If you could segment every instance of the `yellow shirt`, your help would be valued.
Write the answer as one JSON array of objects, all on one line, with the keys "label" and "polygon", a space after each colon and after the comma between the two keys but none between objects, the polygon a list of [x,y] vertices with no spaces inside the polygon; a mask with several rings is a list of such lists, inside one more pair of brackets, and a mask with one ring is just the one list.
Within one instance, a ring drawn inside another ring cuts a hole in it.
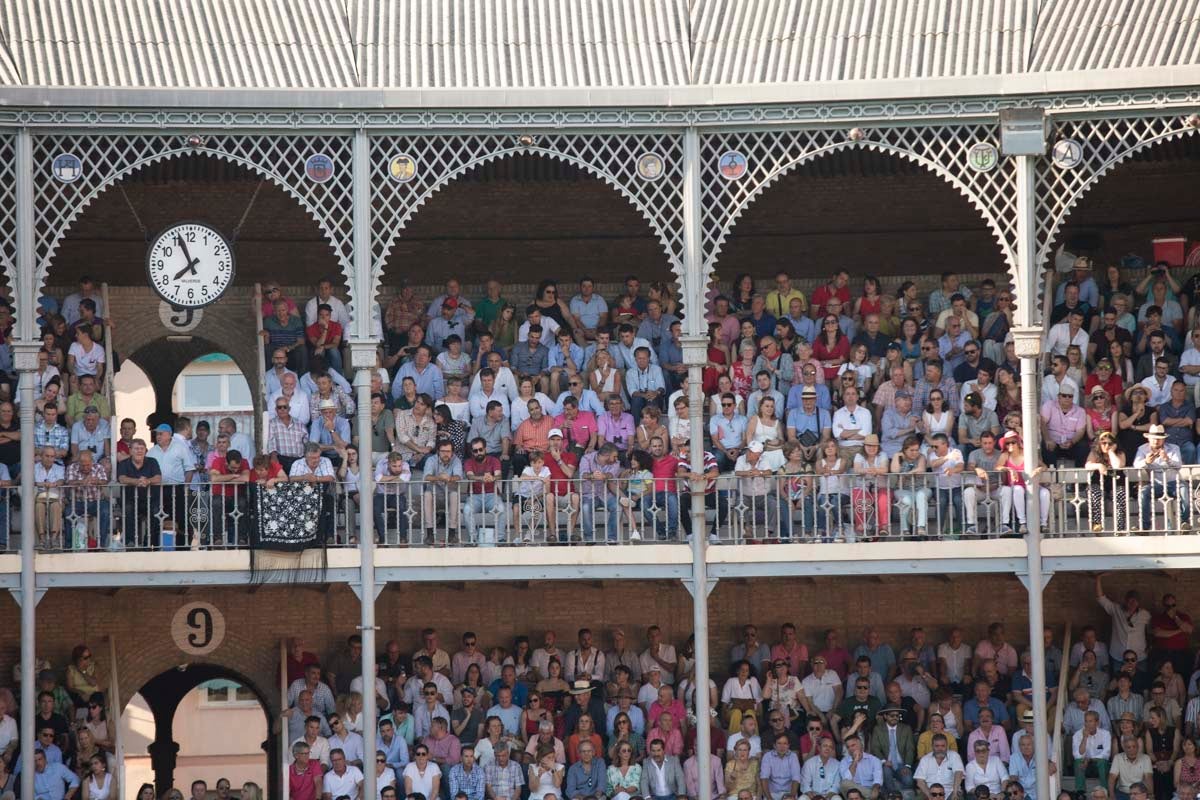
[{"label": "yellow shirt", "polygon": [[[935,733],[929,729],[920,735],[917,745],[917,759],[919,760],[925,755],[932,752],[932,738]],[[958,752],[956,737],[952,736],[948,733],[945,733],[949,751]]]},{"label": "yellow shirt", "polygon": [[778,290],[773,290],[768,293],[765,300],[766,311],[778,319],[789,315],[790,301],[794,298],[800,301],[802,313],[808,310],[808,303],[805,294],[794,288],[782,296]]}]

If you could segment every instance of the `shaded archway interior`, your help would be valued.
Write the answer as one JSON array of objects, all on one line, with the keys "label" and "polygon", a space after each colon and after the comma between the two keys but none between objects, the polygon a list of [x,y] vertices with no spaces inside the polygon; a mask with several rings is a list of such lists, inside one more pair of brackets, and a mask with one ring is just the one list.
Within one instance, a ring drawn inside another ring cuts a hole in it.
[{"label": "shaded archway interior", "polygon": [[1152,238],[1185,235],[1190,242],[1200,240],[1200,135],[1192,134],[1173,141],[1162,142],[1136,154],[1097,181],[1068,215],[1053,246],[1056,250],[1061,243],[1071,252],[1090,255],[1103,263],[1119,263],[1123,256],[1133,253],[1148,259],[1152,257]]},{"label": "shaded archway interior", "polygon": [[862,275],[873,274],[885,279],[885,289],[892,288],[887,276],[937,275],[943,271],[1004,274],[1008,271],[1001,249],[978,211],[951,185],[929,169],[895,155],[862,149],[846,149],[827,154],[794,168],[755,199],[735,223],[718,258],[716,279],[725,286],[739,273],[747,272],[757,280],[768,279],[783,268],[802,281],[826,279],[837,267],[849,270],[856,288]]},{"label": "shaded archway interior", "polygon": [[226,354],[231,358],[252,386],[257,374],[257,364],[245,363],[243,359],[205,338],[193,337],[164,337],[144,345],[129,355],[129,360],[136,363],[147,376],[154,391],[156,408],[151,420],[151,427],[162,422],[173,423],[175,415],[172,410],[173,390],[178,377],[184,369],[200,357],[216,353]]},{"label": "shaded archway interior", "polygon": [[47,282],[50,287],[73,287],[83,274],[116,285],[137,286],[146,285],[145,261],[146,239],[138,225],[138,217],[151,236],[170,224],[183,220],[200,220],[211,224],[230,237],[249,206],[249,210],[236,242],[237,267],[234,283],[242,286],[275,279],[287,284],[308,285],[327,275],[338,284],[344,283],[339,262],[319,226],[297,201],[280,187],[241,165],[212,156],[198,154],[149,164],[100,194],[76,219],[53,257]]},{"label": "shaded archway interior", "polygon": [[[174,772],[179,752],[172,734],[176,710],[189,692],[207,681],[222,679],[237,682],[252,692],[262,708],[268,733],[271,729],[272,717],[270,712],[271,706],[259,687],[242,674],[218,664],[184,662],[178,667],[164,671],[143,685],[139,691],[153,714],[155,725],[155,737],[149,748],[155,776],[156,794],[160,795],[164,791],[174,785]],[[275,797],[279,781],[278,750],[264,741],[268,762],[268,774],[271,784],[269,796]]]},{"label": "shaded archway interior", "polygon": [[386,299],[403,276],[416,285],[437,285],[452,275],[469,284],[481,284],[494,275],[509,284],[534,284],[549,276],[571,287],[582,274],[593,275],[598,282],[618,282],[628,273],[638,274],[643,281],[674,280],[669,261],[650,224],[620,192],[581,167],[541,155],[514,155],[479,165],[445,186],[417,210],[394,244],[384,270],[382,294]]}]

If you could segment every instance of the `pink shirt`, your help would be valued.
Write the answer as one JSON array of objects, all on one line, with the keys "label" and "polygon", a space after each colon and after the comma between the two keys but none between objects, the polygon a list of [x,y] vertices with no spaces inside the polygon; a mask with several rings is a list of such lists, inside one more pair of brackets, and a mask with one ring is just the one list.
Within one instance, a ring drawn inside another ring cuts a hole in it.
[{"label": "pink shirt", "polygon": [[[683,766],[684,775],[688,796],[696,798],[699,794],[699,764],[697,759],[694,755],[686,761]],[[722,797],[726,792],[724,781],[723,767],[719,758],[716,754],[710,754],[710,781],[713,788],[712,797]]]},{"label": "pink shirt", "polygon": [[[657,730],[657,721],[659,717],[665,710],[672,714],[674,720],[678,725],[684,718],[685,713],[682,701],[676,698],[667,706],[662,706],[661,701],[656,700],[650,705],[648,715],[648,724],[653,726]],[[648,735],[645,740],[648,744],[652,737]]]},{"label": "pink shirt", "polygon": [[647,744],[647,751],[649,748],[649,743],[657,739],[663,739],[665,746],[665,753],[669,756],[680,756],[683,751],[683,740],[681,732],[679,728],[673,728],[669,733],[661,731],[658,727],[654,727],[648,733],[645,740]]},{"label": "pink shirt", "polygon": [[598,432],[598,423],[594,414],[588,411],[579,411],[573,421],[566,420],[565,414],[555,417],[554,424],[564,431],[571,444],[576,444],[587,447],[592,435]]},{"label": "pink shirt", "polygon": [[975,649],[975,656],[980,659],[993,659],[996,663],[998,671],[1002,674],[1008,675],[1015,674],[1018,666],[1018,654],[1010,644],[1006,643],[997,650],[990,640],[986,639],[978,643]]},{"label": "pink shirt", "polygon": [[809,656],[807,646],[801,643],[797,642],[793,650],[789,651],[785,648],[783,644],[776,644],[771,650],[771,658],[773,662],[776,660],[785,660],[789,661],[790,669],[790,675],[795,676],[798,678],[802,677],[801,668],[801,663],[809,661]]},{"label": "pink shirt", "polygon": [[1070,411],[1064,413],[1056,400],[1045,404],[1041,411],[1041,419],[1046,424],[1049,436],[1055,443],[1063,444],[1069,442],[1080,432],[1086,430],[1086,413],[1079,405],[1073,405]]}]

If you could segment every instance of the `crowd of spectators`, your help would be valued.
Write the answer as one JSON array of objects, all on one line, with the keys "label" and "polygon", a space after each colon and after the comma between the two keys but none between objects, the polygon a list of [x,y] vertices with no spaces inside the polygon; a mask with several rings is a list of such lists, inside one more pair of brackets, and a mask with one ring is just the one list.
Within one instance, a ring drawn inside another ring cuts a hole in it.
[{"label": "crowd of spectators", "polygon": [[[112,497],[95,488],[113,479],[127,487],[120,527],[143,525],[157,543],[159,509],[179,528],[187,498],[170,487],[143,498],[147,485],[210,484],[214,520],[225,527],[244,508],[249,486],[303,480],[342,485],[348,521],[361,509],[384,528],[432,536],[435,524],[452,540],[519,541],[536,519],[555,536],[610,539],[675,538],[691,528],[686,495],[700,485],[718,527],[730,521],[734,493],[758,506],[754,520],[789,539],[797,526],[808,535],[1020,535],[1027,532],[1026,497],[1037,487],[1044,526],[1051,506],[1042,467],[1081,467],[1091,471],[1090,528],[1121,530],[1152,525],[1155,502],[1177,498],[1177,468],[1196,462],[1200,278],[1181,285],[1166,264],[1155,264],[1131,286],[1114,266],[1100,273],[1081,257],[1055,285],[1040,392],[1041,453],[1025,454],[1021,442],[1020,365],[1012,344],[1013,294],[989,278],[968,287],[951,271],[926,295],[910,280],[891,288],[869,275],[854,287],[848,271],[838,270],[807,297],[782,270],[765,292],[746,274],[735,278],[730,292],[710,295],[702,408],[692,410],[681,339],[682,311],[671,285],[626,278],[621,296],[605,299],[585,275],[568,295],[547,278],[527,304],[507,296],[500,280],[487,281],[484,296],[468,298],[453,277],[436,297],[421,297],[405,282],[380,311],[378,364],[371,374],[371,464],[359,464],[355,395],[344,371],[349,311],[325,279],[307,301],[284,297],[277,282],[265,284],[263,306],[268,420],[260,448],[244,432],[193,430],[187,420],[155,428],[153,448],[138,443],[127,420],[110,455],[107,400],[98,391],[105,369],[103,339],[112,333],[90,279],[58,309],[45,311],[46,335],[37,380],[38,536],[44,547],[63,546],[64,512],[108,522]],[[19,426],[11,404],[0,404],[0,480],[12,484],[19,475]],[[1132,504],[1126,486],[1103,490],[1126,465],[1153,473]],[[704,429],[704,471],[693,474],[685,458],[693,424]],[[379,486],[373,499],[358,496],[362,468],[371,469]],[[1180,521],[1190,524],[1190,498],[1179,496]],[[240,537],[223,530],[212,540],[234,543]],[[90,535],[91,543],[105,547],[107,533]]]},{"label": "crowd of spectators", "polygon": [[[776,642],[763,641],[755,624],[746,625],[725,660],[714,658],[707,688],[695,683],[694,641],[672,646],[657,625],[645,630],[644,647],[636,647],[621,627],[608,630],[604,643],[586,627],[570,642],[560,642],[554,630],[516,638],[510,648],[484,645],[474,631],[465,632],[455,653],[442,648],[438,630],[426,628],[411,655],[395,640],[385,643],[372,687],[361,676],[361,641],[356,634],[321,662],[298,638],[289,642],[287,710],[283,717],[294,758],[289,773],[294,798],[355,796],[365,769],[375,769],[380,791],[393,786],[396,796],[471,800],[697,798],[701,781],[709,781],[712,797],[757,800],[863,799],[1036,798],[1031,657],[1010,640],[1003,622],[989,624],[986,637],[972,645],[956,627],[938,644],[919,626],[894,644],[869,627],[851,650],[833,628],[810,650],[792,623],[781,625]],[[1050,765],[1068,796],[1121,800],[1193,800],[1199,776],[1200,671],[1190,647],[1192,620],[1168,593],[1155,614],[1142,607],[1135,591],[1113,602],[1097,578],[1096,601],[1113,620],[1107,643],[1088,625],[1067,654],[1062,652],[1050,627],[1045,632],[1048,723],[1061,713],[1062,729],[1052,732]],[[696,760],[696,691],[708,691],[712,761],[702,766]],[[374,764],[363,750],[363,694],[374,691],[380,721]],[[1060,680],[1070,696],[1059,699]]]}]

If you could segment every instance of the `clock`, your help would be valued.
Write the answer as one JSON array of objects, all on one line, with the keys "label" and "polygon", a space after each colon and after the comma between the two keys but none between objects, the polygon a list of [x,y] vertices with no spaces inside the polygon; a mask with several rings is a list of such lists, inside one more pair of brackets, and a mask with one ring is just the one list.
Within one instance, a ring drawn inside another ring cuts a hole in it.
[{"label": "clock", "polygon": [[199,308],[214,302],[228,289],[234,276],[235,262],[232,246],[221,233],[205,223],[187,221],[173,224],[152,238],[147,255],[147,275],[152,287],[168,303],[179,308]]}]

